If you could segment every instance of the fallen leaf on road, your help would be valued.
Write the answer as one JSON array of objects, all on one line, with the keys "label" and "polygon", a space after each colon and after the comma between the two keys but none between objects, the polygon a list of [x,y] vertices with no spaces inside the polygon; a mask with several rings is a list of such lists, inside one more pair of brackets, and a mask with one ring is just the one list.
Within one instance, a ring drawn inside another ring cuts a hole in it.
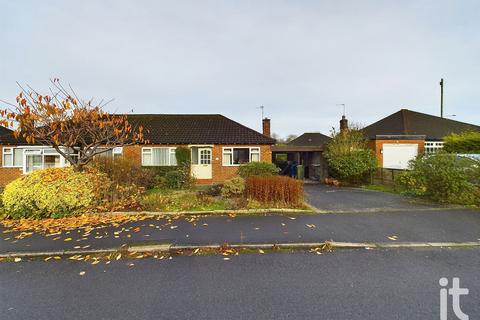
[{"label": "fallen leaf on road", "polygon": [[171,228],[169,229],[174,229],[178,227],[179,226],[175,226],[173,225],[169,227]]},{"label": "fallen leaf on road", "polygon": [[228,257],[224,257],[223,260],[230,260],[230,258]]},{"label": "fallen leaf on road", "polygon": [[315,224],[306,224],[307,227],[312,228],[316,228]]},{"label": "fallen leaf on road", "polygon": [[260,230],[260,228],[256,227],[255,226],[254,230]]},{"label": "fallen leaf on road", "polygon": [[73,239],[71,238],[68,238],[64,239],[65,242],[70,241]]},{"label": "fallen leaf on road", "polygon": [[297,219],[294,217],[288,217],[289,219],[293,220]]},{"label": "fallen leaf on road", "polygon": [[18,257],[16,257],[15,259],[14,257],[14,262],[20,262],[22,259]]},{"label": "fallen leaf on road", "polygon": [[120,254],[119,253],[116,257],[116,261],[117,260],[121,259],[122,255]]},{"label": "fallen leaf on road", "polygon": [[282,226],[286,226],[286,224],[285,223],[281,223]]},{"label": "fallen leaf on road", "polygon": [[388,236],[388,239],[394,241],[399,240],[396,238],[398,237],[394,235],[392,236]]},{"label": "fallen leaf on road", "polygon": [[84,276],[86,272],[84,271],[83,271],[79,272],[80,277],[81,276]]}]

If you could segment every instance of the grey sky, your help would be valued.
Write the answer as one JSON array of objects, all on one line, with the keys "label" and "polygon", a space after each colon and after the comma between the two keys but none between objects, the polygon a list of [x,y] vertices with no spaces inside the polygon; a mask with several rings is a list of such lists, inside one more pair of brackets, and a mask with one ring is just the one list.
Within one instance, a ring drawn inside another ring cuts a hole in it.
[{"label": "grey sky", "polygon": [[260,105],[265,105],[266,115],[272,118],[272,130],[282,136],[310,131],[319,131],[327,134],[332,126],[337,126],[342,109],[336,103],[346,103],[348,119],[367,125],[403,107],[432,114],[439,114],[439,79],[445,77],[445,113],[458,115],[453,119],[480,124],[480,1],[168,1],[18,1],[0,0],[0,98],[13,101],[18,91],[15,81],[29,84],[41,90],[48,88],[50,78],[57,77],[70,84],[84,97],[116,98],[111,107],[119,112],[133,111],[140,113],[221,113],[255,129],[260,129]]}]

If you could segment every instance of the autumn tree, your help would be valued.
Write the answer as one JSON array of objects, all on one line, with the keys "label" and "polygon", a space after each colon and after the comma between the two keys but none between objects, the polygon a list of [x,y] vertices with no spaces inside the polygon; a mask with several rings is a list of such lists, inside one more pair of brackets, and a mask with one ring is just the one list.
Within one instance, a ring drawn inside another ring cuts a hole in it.
[{"label": "autumn tree", "polygon": [[22,139],[30,144],[51,146],[73,166],[78,172],[96,156],[109,151],[116,147],[126,146],[144,141],[143,132],[143,127],[129,122],[127,116],[105,112],[103,109],[108,102],[94,103],[93,99],[89,100],[81,100],[71,87],[65,88],[57,78],[51,81],[54,87],[50,89],[50,94],[43,95],[30,88],[26,89],[20,85],[21,91],[16,98],[16,104],[8,103],[9,107],[0,111],[0,124],[12,128],[17,139]]}]

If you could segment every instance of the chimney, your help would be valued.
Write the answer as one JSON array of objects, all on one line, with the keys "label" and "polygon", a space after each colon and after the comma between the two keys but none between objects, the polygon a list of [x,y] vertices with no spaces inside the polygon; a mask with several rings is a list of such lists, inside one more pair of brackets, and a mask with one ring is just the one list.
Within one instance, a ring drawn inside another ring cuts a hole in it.
[{"label": "chimney", "polygon": [[265,118],[262,120],[263,130],[263,135],[268,136],[266,137],[271,137],[271,133],[270,120],[269,118]]},{"label": "chimney", "polygon": [[345,116],[346,115],[342,115],[342,119],[340,121],[340,133],[346,133],[348,130],[348,121]]}]

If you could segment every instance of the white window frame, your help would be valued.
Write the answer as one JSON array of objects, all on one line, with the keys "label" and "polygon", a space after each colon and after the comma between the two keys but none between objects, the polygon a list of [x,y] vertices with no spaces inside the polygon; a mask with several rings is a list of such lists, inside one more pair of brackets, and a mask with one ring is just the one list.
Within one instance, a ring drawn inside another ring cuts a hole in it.
[{"label": "white window frame", "polygon": [[444,142],[442,141],[425,141],[424,146],[424,153],[428,155],[434,154],[436,153],[444,147]]},{"label": "white window frame", "polygon": [[[2,166],[8,168],[14,167],[14,160],[13,147],[4,147],[2,151]],[[11,165],[6,165],[5,162],[5,156],[7,155],[11,156]],[[10,151],[7,151],[8,150]]]},{"label": "white window frame", "polygon": [[[152,167],[175,166],[178,164],[172,164],[171,160],[171,156],[175,154],[176,147],[143,147],[141,153],[141,166]],[[153,164],[153,153],[153,149],[169,149],[168,156],[168,164],[164,165],[157,165]],[[145,164],[144,161],[144,155],[147,154],[151,155],[152,163],[152,164]]]},{"label": "white window frame", "polygon": [[[249,149],[249,163],[252,162],[252,151],[253,149],[254,151],[253,153],[258,154],[258,161],[254,161],[257,162],[261,162],[261,149],[260,147],[240,146],[228,146],[226,147],[222,147],[222,166],[227,167],[236,167],[241,165],[239,164],[233,164],[233,157],[234,149]],[[229,164],[225,164],[224,162],[224,158],[225,154],[230,154],[231,156],[231,163]],[[225,151],[229,149],[232,151]]]},{"label": "white window frame", "polygon": [[[23,167],[23,163],[20,165],[15,165],[15,150],[22,150],[22,162],[23,160],[23,148],[15,147],[3,147],[2,152],[2,167],[9,168],[21,168]],[[12,165],[5,165],[5,155],[11,155],[12,159]],[[6,152],[6,150],[11,150],[8,152]]]}]

